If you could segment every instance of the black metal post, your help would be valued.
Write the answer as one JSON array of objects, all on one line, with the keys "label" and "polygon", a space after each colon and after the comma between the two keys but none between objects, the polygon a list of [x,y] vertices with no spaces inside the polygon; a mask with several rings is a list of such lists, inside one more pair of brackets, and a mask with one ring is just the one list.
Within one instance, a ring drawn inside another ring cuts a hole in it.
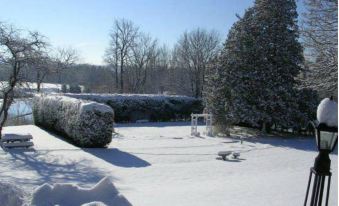
[{"label": "black metal post", "polygon": [[309,190],[313,175],[316,177],[314,177],[312,193],[310,204],[310,206],[321,206],[323,201],[323,194],[324,190],[325,182],[326,177],[328,177],[327,189],[326,196],[326,201],[325,206],[328,206],[328,204],[330,188],[331,177],[332,173],[330,172],[319,172],[312,167],[310,170],[310,173],[306,195],[304,203],[304,206],[306,206],[307,205]]}]

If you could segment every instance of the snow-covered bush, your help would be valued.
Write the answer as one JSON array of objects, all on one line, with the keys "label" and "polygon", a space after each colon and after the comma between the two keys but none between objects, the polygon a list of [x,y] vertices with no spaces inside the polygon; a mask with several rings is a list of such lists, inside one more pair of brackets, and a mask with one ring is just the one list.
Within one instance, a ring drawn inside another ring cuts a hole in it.
[{"label": "snow-covered bush", "polygon": [[35,96],[33,100],[33,115],[35,124],[61,133],[65,135],[75,144],[82,147],[102,147],[110,143],[112,136],[114,116],[113,110],[109,106],[89,101],[81,100],[63,96]]},{"label": "snow-covered bush", "polygon": [[69,92],[72,93],[81,93],[81,87],[80,86],[76,84],[73,84],[69,86]]},{"label": "snow-covered bush", "polygon": [[81,99],[89,100],[107,104],[114,110],[116,122],[129,121],[134,121],[143,119],[147,119],[153,121],[165,121],[172,120],[178,118],[190,118],[190,113],[201,113],[203,109],[202,103],[201,99],[190,97],[185,96],[167,95],[157,95],[135,94],[68,94],[70,93],[64,95],[71,97]]}]

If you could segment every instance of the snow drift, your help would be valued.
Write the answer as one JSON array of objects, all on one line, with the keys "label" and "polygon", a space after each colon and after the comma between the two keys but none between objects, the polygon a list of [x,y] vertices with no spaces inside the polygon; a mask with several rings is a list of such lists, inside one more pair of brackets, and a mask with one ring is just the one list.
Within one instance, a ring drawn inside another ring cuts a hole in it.
[{"label": "snow drift", "polygon": [[72,142],[81,147],[102,147],[111,142],[113,129],[114,114],[112,109],[106,105],[88,101],[80,100],[68,97],[60,96],[35,96],[33,100],[33,115],[35,124],[39,126],[59,132],[67,136]]},{"label": "snow drift", "polygon": [[36,188],[34,191],[32,199],[32,205],[37,206],[48,206],[52,205],[69,206],[83,205],[90,206],[102,206],[106,205],[113,206],[131,206],[131,203],[122,195],[118,191],[108,177],[105,177],[97,183],[94,187],[90,188],[83,188],[73,184],[56,184],[52,185],[48,184],[44,184]]},{"label": "snow drift", "polygon": [[319,122],[320,123],[325,123],[327,126],[332,127],[337,127],[338,125],[338,106],[336,102],[328,98],[324,98],[320,103],[317,109],[317,119]]},{"label": "snow drift", "polygon": [[153,121],[167,121],[177,119],[189,119],[192,113],[201,113],[203,109],[202,103],[201,99],[191,97],[175,95],[165,95],[143,94],[72,94],[68,93],[64,95],[71,97],[81,99],[89,100],[101,103],[104,103],[110,106],[114,110],[116,122],[123,122],[130,121],[134,122],[137,120],[145,120],[145,119]]},{"label": "snow drift", "polygon": [[21,189],[17,187],[13,184],[9,183],[0,182],[0,204],[6,206],[22,206],[24,202],[24,193]]}]

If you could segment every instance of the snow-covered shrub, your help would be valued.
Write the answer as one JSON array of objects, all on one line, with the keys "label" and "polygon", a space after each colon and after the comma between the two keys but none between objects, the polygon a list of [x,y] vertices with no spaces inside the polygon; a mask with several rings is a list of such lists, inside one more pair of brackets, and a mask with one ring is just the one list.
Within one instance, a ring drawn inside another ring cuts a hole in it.
[{"label": "snow-covered shrub", "polygon": [[32,205],[37,206],[63,205],[81,205],[102,206],[106,205],[115,206],[131,206],[131,203],[121,194],[119,192],[109,178],[105,177],[97,183],[94,187],[90,188],[83,188],[73,184],[57,184],[51,185],[46,183],[36,188],[34,191],[32,199]]},{"label": "snow-covered shrub", "polygon": [[70,84],[69,91],[71,93],[81,93],[81,87],[79,85],[75,84],[71,85]]},{"label": "snow-covered shrub", "polygon": [[67,136],[75,144],[82,147],[102,147],[110,143],[112,136],[114,116],[113,110],[109,106],[95,102],[81,100],[63,96],[35,96],[33,100],[33,115],[35,124],[61,133]]},{"label": "snow-covered shrub", "polygon": [[116,122],[129,121],[134,121],[142,119],[147,119],[153,121],[165,121],[172,120],[178,118],[190,118],[190,113],[201,113],[203,109],[202,103],[201,99],[193,98],[194,97],[167,95],[157,95],[135,94],[64,94],[67,96],[76,98],[81,99],[89,100],[107,104],[114,110]]}]

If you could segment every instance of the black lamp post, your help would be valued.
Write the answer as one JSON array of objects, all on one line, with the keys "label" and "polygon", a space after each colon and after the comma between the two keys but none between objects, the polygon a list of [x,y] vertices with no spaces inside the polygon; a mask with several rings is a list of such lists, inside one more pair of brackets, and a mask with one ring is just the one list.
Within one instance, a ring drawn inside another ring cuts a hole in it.
[{"label": "black lamp post", "polygon": [[337,127],[330,127],[323,123],[317,124],[319,123],[312,123],[315,129],[317,147],[319,151],[319,155],[315,158],[314,167],[310,168],[310,173],[304,205],[305,206],[307,205],[308,196],[311,182],[313,174],[315,177],[313,183],[312,196],[311,194],[310,206],[321,206],[323,201],[323,195],[325,182],[325,178],[328,177],[326,199],[326,206],[328,205],[330,186],[332,172],[331,174],[330,169],[331,161],[329,155],[334,149],[337,143],[337,135],[338,131]]}]

